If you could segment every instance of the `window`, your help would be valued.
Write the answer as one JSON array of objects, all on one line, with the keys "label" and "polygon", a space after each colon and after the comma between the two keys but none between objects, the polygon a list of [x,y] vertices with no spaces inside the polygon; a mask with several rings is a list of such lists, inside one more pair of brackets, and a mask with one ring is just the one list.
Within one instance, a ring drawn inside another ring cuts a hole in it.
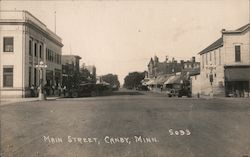
[{"label": "window", "polygon": [[7,68],[3,68],[3,87],[13,87],[13,67],[5,67]]},{"label": "window", "polygon": [[34,55],[37,56],[37,43],[35,43],[34,46]]},{"label": "window", "polygon": [[212,52],[210,52],[209,55],[209,60],[211,63],[212,59]]},{"label": "window", "polygon": [[4,43],[3,50],[5,52],[14,52],[14,48],[13,44],[14,40],[13,42],[13,37],[4,37],[3,40],[3,45]]},{"label": "window", "polygon": [[42,57],[42,45],[40,45],[39,48],[39,55],[41,59]]},{"label": "window", "polygon": [[235,62],[240,62],[241,60],[241,54],[240,47],[241,46],[237,45],[235,47]]},{"label": "window", "polygon": [[32,68],[30,66],[29,68],[29,87],[31,87],[31,72]]},{"label": "window", "polygon": [[48,60],[48,49],[46,47],[46,60]]},{"label": "window", "polygon": [[219,65],[221,65],[221,49],[219,49]]},{"label": "window", "polygon": [[208,54],[206,52],[206,65],[208,65]]},{"label": "window", "polygon": [[204,55],[202,55],[202,67],[204,70]]},{"label": "window", "polygon": [[214,51],[214,65],[216,65],[216,51]]},{"label": "window", "polygon": [[38,69],[34,68],[34,84],[36,87],[37,83],[37,70]]},{"label": "window", "polygon": [[32,56],[32,40],[29,40],[29,55]]}]

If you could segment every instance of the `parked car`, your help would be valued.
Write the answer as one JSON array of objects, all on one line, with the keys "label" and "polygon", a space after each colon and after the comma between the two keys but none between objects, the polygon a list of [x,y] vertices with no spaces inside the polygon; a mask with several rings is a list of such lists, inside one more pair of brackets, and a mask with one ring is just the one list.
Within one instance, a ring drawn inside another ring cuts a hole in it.
[{"label": "parked car", "polygon": [[166,92],[169,97],[173,97],[177,96],[180,97],[184,96],[191,97],[191,93],[190,89],[186,88],[183,87],[183,86],[179,86],[182,88],[167,88]]},{"label": "parked car", "polygon": [[105,95],[110,94],[111,90],[111,89],[108,85],[102,84],[88,83],[84,83],[86,84],[80,84],[76,87],[72,87],[69,91],[69,96],[74,98],[78,97],[87,96],[94,96]]}]

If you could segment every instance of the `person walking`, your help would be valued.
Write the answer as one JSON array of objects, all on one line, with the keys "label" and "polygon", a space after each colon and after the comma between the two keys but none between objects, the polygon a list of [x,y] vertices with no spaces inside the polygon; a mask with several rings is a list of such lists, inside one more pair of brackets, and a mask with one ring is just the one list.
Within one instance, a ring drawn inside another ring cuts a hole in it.
[{"label": "person walking", "polygon": [[64,98],[66,95],[66,91],[67,89],[65,85],[63,88],[63,90]]},{"label": "person walking", "polygon": [[52,95],[56,94],[55,93],[55,85],[52,85],[51,87],[52,91]]},{"label": "person walking", "polygon": [[33,97],[35,97],[35,88],[33,84],[32,84],[30,88],[32,98]]},{"label": "person walking", "polygon": [[62,88],[60,84],[58,86],[58,95],[61,96],[62,90]]}]

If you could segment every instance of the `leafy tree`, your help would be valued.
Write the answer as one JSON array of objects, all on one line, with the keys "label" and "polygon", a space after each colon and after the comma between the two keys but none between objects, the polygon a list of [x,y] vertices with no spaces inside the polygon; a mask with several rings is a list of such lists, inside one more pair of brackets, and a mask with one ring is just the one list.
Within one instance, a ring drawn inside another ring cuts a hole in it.
[{"label": "leafy tree", "polygon": [[89,69],[88,71],[85,67],[81,67],[80,72],[80,78],[81,82],[88,82],[95,83],[96,82],[96,78],[95,77],[97,76],[95,76],[91,74],[90,75]]},{"label": "leafy tree", "polygon": [[103,75],[101,78],[101,80],[110,84],[110,86],[119,88],[120,87],[120,83],[118,79],[118,76],[115,74],[106,74],[108,75]]},{"label": "leafy tree", "polygon": [[143,72],[132,72],[128,74],[124,79],[124,87],[130,89],[139,87],[141,85],[141,81],[145,78],[145,73]]}]

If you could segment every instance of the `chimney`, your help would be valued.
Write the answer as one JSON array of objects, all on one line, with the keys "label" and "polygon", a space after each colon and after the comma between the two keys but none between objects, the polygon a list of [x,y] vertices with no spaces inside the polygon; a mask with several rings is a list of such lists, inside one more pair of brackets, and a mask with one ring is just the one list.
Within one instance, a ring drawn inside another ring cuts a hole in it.
[{"label": "chimney", "polygon": [[174,56],[172,59],[172,62],[176,61],[175,60]]},{"label": "chimney", "polygon": [[167,64],[168,60],[168,56],[167,55],[165,61]]},{"label": "chimney", "polygon": [[192,62],[195,63],[195,57],[193,55],[192,60]]}]

